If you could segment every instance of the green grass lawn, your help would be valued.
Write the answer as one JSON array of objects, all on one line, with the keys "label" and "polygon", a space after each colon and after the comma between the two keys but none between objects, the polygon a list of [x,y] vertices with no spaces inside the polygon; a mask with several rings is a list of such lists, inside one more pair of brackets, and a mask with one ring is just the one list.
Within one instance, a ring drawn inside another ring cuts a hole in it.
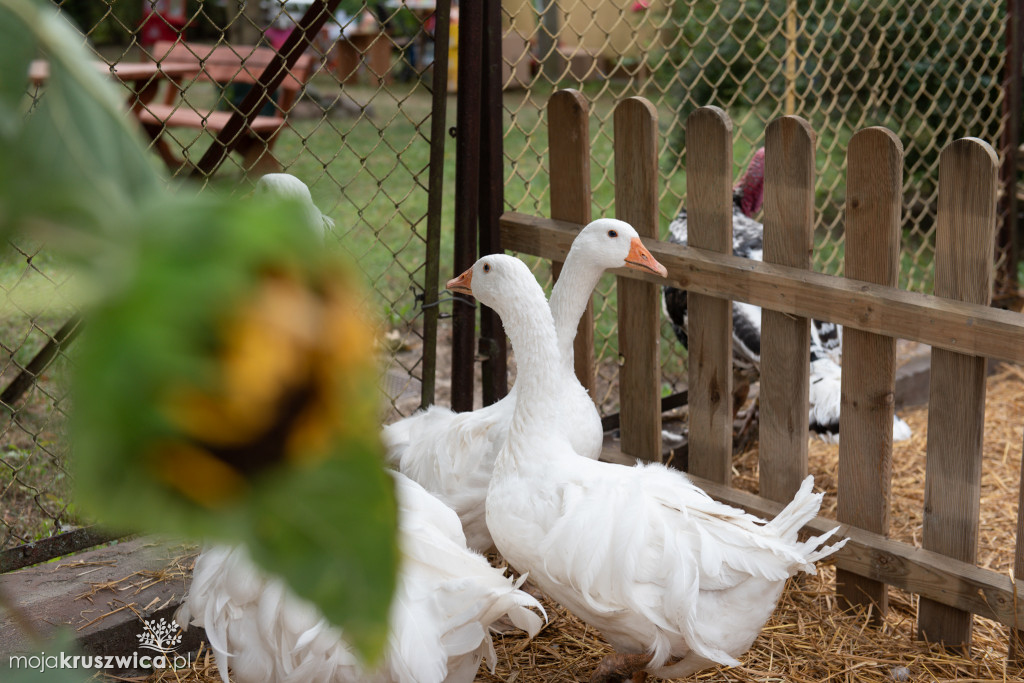
[{"label": "green grass lawn", "polygon": [[[28,391],[3,409],[7,416],[4,429],[0,431],[0,548],[7,546],[3,539],[9,532],[17,538],[32,540],[48,536],[53,532],[53,519],[59,517],[65,524],[77,521],[71,501],[70,482],[65,469],[66,446],[63,439],[68,369],[66,360],[59,358],[38,377]],[[15,238],[0,255],[0,361],[0,391],[4,390],[55,333],[76,311],[75,288],[70,269],[42,245],[25,238]]]},{"label": "green grass lawn", "polygon": [[[425,253],[431,97],[426,87],[416,83],[393,83],[382,89],[363,85],[340,88],[331,77],[319,75],[312,85],[329,100],[341,93],[355,104],[349,113],[321,118],[293,119],[293,127],[280,135],[275,152],[288,171],[307,182],[318,205],[336,221],[336,241],[357,263],[372,290],[382,316],[391,326],[413,323],[417,313],[415,296],[423,287]],[[544,108],[552,88],[506,91],[504,112],[505,196],[506,208],[534,215],[549,214],[546,117]],[[819,180],[817,256],[818,268],[827,272],[842,272],[842,210],[844,201],[843,156],[852,131],[829,121],[815,122]],[[592,216],[614,215],[614,165],[611,127],[615,104],[628,93],[597,82],[582,87],[591,104]],[[659,164],[663,177],[660,204],[662,238],[666,238],[667,225],[684,201],[686,173],[671,143],[680,115],[663,98],[657,108],[661,137]],[[443,280],[452,272],[451,259],[454,207],[455,140],[446,136],[440,272]],[[737,169],[763,141],[763,127],[777,112],[766,110],[748,109],[732,111]],[[604,353],[614,353],[614,288],[609,277],[598,289],[598,334]],[[246,190],[250,187],[236,166],[229,161],[218,173],[213,182]],[[930,266],[917,254],[904,257],[905,265],[918,272]],[[209,142],[201,139],[188,144],[189,157],[196,161]],[[448,95],[447,129],[455,125],[455,95]],[[204,101],[201,89],[193,101]]]}]

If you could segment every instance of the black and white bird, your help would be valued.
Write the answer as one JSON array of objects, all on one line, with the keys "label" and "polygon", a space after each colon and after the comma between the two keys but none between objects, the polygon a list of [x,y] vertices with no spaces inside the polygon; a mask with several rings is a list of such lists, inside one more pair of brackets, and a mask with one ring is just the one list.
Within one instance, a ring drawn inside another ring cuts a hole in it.
[{"label": "black and white bird", "polygon": [[[841,352],[842,328],[838,324],[813,320],[810,331],[810,354],[809,428],[820,438],[829,442],[838,442],[841,389]],[[763,224],[752,218],[762,207],[764,186],[764,148],[758,148],[733,192],[733,255],[761,261],[763,257]],[[759,369],[761,344],[761,308],[747,303],[734,301],[732,309],[733,325],[733,350],[736,360]],[[688,346],[687,329],[687,291],[666,286],[663,290],[663,306],[675,334],[684,347]],[[687,245],[687,213],[684,207],[669,225],[669,242]],[[894,416],[893,433],[894,442],[909,439],[911,435],[910,427],[898,416]]]}]

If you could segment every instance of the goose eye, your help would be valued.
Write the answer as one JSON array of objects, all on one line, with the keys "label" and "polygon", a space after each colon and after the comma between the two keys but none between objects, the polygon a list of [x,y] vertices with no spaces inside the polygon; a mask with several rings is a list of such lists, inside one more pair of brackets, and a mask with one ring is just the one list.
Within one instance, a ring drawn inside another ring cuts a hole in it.
[{"label": "goose eye", "polygon": [[613,229],[608,231],[607,235],[611,238],[615,238],[619,235],[618,234],[616,230]]},{"label": "goose eye", "polygon": [[483,272],[488,273],[486,272],[490,272],[491,268],[491,266],[487,263],[486,262],[483,266]]}]

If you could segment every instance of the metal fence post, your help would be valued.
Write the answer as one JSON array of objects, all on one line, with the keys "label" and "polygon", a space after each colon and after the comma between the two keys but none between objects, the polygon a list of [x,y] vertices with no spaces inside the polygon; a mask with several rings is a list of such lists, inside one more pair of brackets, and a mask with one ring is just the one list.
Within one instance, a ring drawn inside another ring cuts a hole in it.
[{"label": "metal fence post", "polygon": [[[477,225],[479,210],[482,75],[480,66],[483,49],[483,9],[480,3],[471,2],[460,5],[459,26],[457,91],[455,219],[454,250],[454,270],[457,275],[473,265],[477,253]],[[453,310],[451,399],[451,408],[458,412],[473,410],[474,404],[474,373],[476,305],[456,305]]]},{"label": "metal fence post", "polygon": [[428,188],[427,231],[422,309],[423,313],[423,363],[421,393],[421,409],[434,404],[436,385],[438,309],[441,231],[442,208],[444,192],[444,161],[446,137],[448,52],[450,36],[450,14],[451,0],[439,0],[436,5],[435,42],[434,63],[432,77],[432,92]]},{"label": "metal fence post", "polygon": [[[481,181],[479,187],[479,252],[480,256],[501,252],[499,221],[504,202],[503,148],[502,143],[504,132],[502,112],[502,36],[500,3],[487,1],[484,5],[483,28],[484,43],[481,58],[482,67],[481,128]],[[507,352],[506,337],[500,318],[494,310],[481,306],[481,343],[487,346],[482,368],[482,383],[483,405],[490,405],[507,394]]]},{"label": "metal fence post", "polygon": [[1003,126],[1001,143],[1003,160],[1000,170],[1000,184],[1003,190],[999,208],[1001,223],[997,237],[997,255],[1004,254],[996,280],[996,300],[1016,298],[1019,283],[1017,270],[1020,257],[1020,224],[1017,180],[1022,159],[1020,154],[1022,109],[1021,105],[1022,69],[1022,52],[1024,45],[1021,22],[1024,15],[1024,0],[1007,0],[1006,35],[1006,54],[1004,67]]}]

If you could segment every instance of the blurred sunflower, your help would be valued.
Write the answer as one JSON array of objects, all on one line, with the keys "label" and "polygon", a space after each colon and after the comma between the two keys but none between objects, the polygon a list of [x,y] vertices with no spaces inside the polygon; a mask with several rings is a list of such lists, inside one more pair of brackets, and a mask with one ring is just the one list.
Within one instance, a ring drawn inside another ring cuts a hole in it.
[{"label": "blurred sunflower", "polygon": [[73,419],[77,483],[83,500],[105,523],[248,545],[253,558],[267,569],[286,577],[298,593],[316,602],[335,623],[345,625],[356,615],[369,653],[385,640],[383,623],[397,565],[397,516],[391,480],[384,471],[377,413],[376,325],[363,308],[363,290],[352,269],[302,225],[303,207],[293,202],[210,196],[178,197],[146,214],[137,249],[111,275],[100,304],[87,314],[76,364]]},{"label": "blurred sunflower", "polygon": [[[252,558],[320,608],[368,660],[380,655],[387,640],[386,622],[397,567],[397,515],[392,480],[384,470],[376,413],[378,396],[373,321],[362,313],[363,290],[351,267],[322,245],[322,224],[310,231],[308,208],[294,200],[244,199],[168,182],[163,168],[124,113],[123,94],[94,68],[85,38],[48,3],[33,0],[0,0],[0,60],[6,78],[0,78],[0,238],[29,233],[76,269],[72,295],[82,311],[83,331],[69,352],[73,370],[69,438],[78,504],[90,518],[110,527],[246,545]],[[31,60],[45,53],[51,72],[44,94],[27,107],[26,93]]]},{"label": "blurred sunflower", "polygon": [[362,399],[366,388],[359,381],[373,365],[373,329],[361,311],[344,274],[336,273],[315,282],[301,282],[294,272],[268,271],[259,278],[252,296],[222,320],[214,354],[218,374],[210,388],[188,385],[172,386],[162,404],[170,421],[180,430],[178,439],[159,443],[152,454],[153,465],[160,478],[196,502],[212,507],[243,492],[246,480],[280,463],[315,463],[328,455],[333,440],[356,437],[356,425],[366,427],[373,415],[363,415],[372,404]]}]

